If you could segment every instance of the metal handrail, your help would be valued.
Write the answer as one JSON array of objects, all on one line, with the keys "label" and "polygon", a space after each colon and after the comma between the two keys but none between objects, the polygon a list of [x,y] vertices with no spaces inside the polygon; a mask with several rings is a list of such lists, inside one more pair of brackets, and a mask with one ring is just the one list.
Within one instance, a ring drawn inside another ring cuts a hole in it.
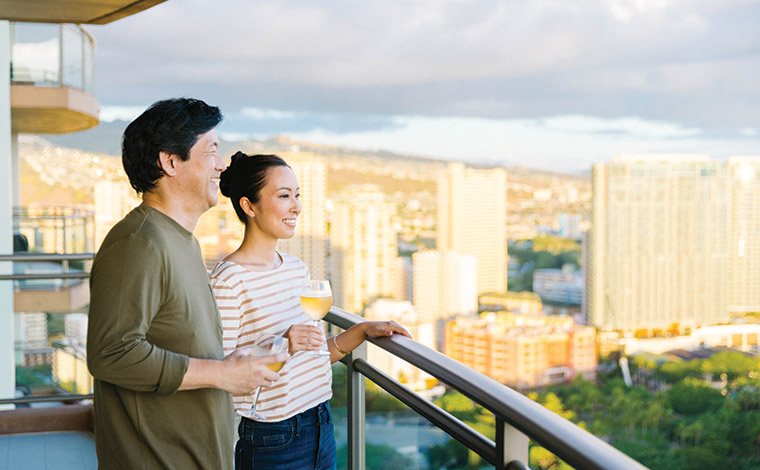
[{"label": "metal handrail", "polygon": [[[426,372],[450,387],[455,389],[493,413],[497,418],[512,426],[544,447],[575,468],[604,470],[613,468],[617,470],[633,469],[642,470],[646,467],[595,436],[508,387],[442,354],[401,335],[381,338],[369,338],[370,342]],[[377,369],[360,360],[354,360],[352,366],[368,378],[381,378],[377,384],[402,401],[407,400],[412,391],[398,383],[389,385]],[[345,330],[366,320],[337,308],[332,308],[325,318],[328,322]],[[519,468],[520,462],[508,462],[510,468]],[[498,458],[495,451],[492,458],[487,460],[494,463]],[[479,453],[485,449],[472,447],[465,443],[470,448]],[[439,420],[444,421],[448,419],[441,413]],[[399,393],[398,387],[403,387],[407,392]],[[488,439],[489,445],[497,446]],[[433,423],[444,429],[437,421]],[[437,413],[426,408],[426,412]]]},{"label": "metal handrail", "polygon": [[95,255],[94,253],[62,254],[56,253],[15,253],[13,254],[0,254],[0,262],[6,261],[23,262],[46,262],[69,261],[80,261],[93,259]]},{"label": "metal handrail", "polygon": [[94,398],[92,394],[80,395],[82,394],[57,394],[53,395],[26,396],[17,398],[5,399],[0,399],[0,405],[15,404],[25,404],[51,402],[69,402],[87,400]]},{"label": "metal handrail", "polygon": [[61,262],[66,271],[55,273],[35,273],[13,274],[0,274],[0,281],[7,280],[36,280],[59,279],[85,279],[89,278],[89,273],[81,271],[72,272],[68,272],[68,262],[73,261],[86,261],[94,258],[94,253],[65,254],[51,253],[16,253],[11,255],[5,254],[0,254],[0,262]]}]

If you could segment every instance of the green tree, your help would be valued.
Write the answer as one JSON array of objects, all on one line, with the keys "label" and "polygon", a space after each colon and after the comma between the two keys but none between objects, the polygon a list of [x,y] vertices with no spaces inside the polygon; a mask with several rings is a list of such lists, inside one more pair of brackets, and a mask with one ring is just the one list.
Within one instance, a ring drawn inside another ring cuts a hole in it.
[{"label": "green tree", "polygon": [[[410,458],[401,454],[389,446],[365,443],[365,461],[367,470],[395,470],[400,469],[411,468],[415,465]],[[336,466],[338,469],[345,470],[348,466],[347,460],[348,454],[347,446],[342,446],[337,453]]]},{"label": "green tree", "polygon": [[676,383],[688,377],[699,378],[703,376],[703,360],[697,359],[696,359],[685,362],[668,362],[661,365],[657,371],[657,373],[662,379],[671,384]]},{"label": "green tree", "polygon": [[725,400],[720,391],[713,388],[703,382],[693,378],[687,378],[672,386],[667,392],[668,405],[676,412],[685,415],[693,415],[706,412],[720,407]]},{"label": "green tree", "polygon": [[725,373],[729,381],[733,381],[742,376],[747,376],[750,372],[754,372],[758,371],[758,362],[757,358],[749,356],[743,353],[735,351],[725,351],[714,354],[704,361],[703,368],[705,371],[711,373],[715,378]]},{"label": "green tree", "polygon": [[431,446],[424,453],[430,469],[435,470],[443,469],[450,470],[465,468],[468,466],[468,457],[469,449],[454,439],[450,439],[444,444]]}]

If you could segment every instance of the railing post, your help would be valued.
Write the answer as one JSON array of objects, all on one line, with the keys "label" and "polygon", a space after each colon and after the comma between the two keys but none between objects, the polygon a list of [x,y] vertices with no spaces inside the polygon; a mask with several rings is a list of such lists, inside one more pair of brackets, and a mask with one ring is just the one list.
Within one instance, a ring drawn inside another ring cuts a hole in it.
[{"label": "railing post", "polygon": [[348,402],[347,406],[348,434],[348,470],[365,470],[365,377],[353,368],[353,361],[357,359],[367,359],[367,346],[365,342],[351,352],[348,358],[347,373],[347,390]]},{"label": "railing post", "polygon": [[496,470],[504,470],[510,462],[515,461],[522,462],[528,469],[529,461],[529,438],[524,434],[497,416],[496,419],[496,440],[495,438],[497,463]]}]

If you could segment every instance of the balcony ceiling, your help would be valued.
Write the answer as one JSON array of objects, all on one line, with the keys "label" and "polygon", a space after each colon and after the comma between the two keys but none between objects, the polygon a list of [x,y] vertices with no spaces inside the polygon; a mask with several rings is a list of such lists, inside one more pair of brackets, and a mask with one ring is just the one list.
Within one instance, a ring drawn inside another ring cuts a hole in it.
[{"label": "balcony ceiling", "polygon": [[0,0],[0,19],[5,20],[25,22],[59,23],[104,24],[138,13],[165,1],[166,0]]},{"label": "balcony ceiling", "polygon": [[57,134],[74,132],[84,130],[96,126],[99,122],[99,102],[91,95],[78,89],[69,87],[47,87],[11,84],[11,125],[13,133],[28,133]]}]

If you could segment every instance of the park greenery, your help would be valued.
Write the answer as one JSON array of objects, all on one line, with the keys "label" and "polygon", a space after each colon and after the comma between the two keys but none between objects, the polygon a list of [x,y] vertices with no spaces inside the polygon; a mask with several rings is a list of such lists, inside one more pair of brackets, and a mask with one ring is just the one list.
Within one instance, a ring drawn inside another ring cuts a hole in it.
[{"label": "park greenery", "polygon": [[[642,359],[632,361],[635,376],[649,385],[627,386],[618,372],[600,376],[597,384],[578,377],[571,383],[528,393],[529,397],[602,439],[651,469],[688,470],[714,469],[747,470],[760,468],[760,369],[757,358],[734,351],[724,351],[707,358],[659,363],[652,360]],[[488,412],[457,393],[449,393],[439,400],[439,405],[488,437],[493,438],[493,418]],[[445,445],[428,449],[430,469],[474,469],[487,468],[481,458],[452,440]],[[531,443],[530,465],[533,470],[570,470],[569,466],[535,443]]]},{"label": "park greenery", "polygon": [[[639,385],[627,386],[614,362],[605,363],[596,383],[577,377],[571,383],[529,392],[527,396],[607,442],[651,469],[688,470],[714,469],[747,470],[760,468],[760,367],[758,358],[740,352],[727,350],[713,354],[710,358],[685,361],[641,356],[631,361],[632,373]],[[490,468],[482,458],[451,438],[447,443],[426,448],[424,453],[429,470],[470,470]],[[449,391],[435,403],[491,440],[495,437],[494,418],[491,413],[457,392]],[[367,468],[415,468],[401,455],[387,447],[367,445]],[[531,468],[535,470],[572,470],[570,466],[536,443],[532,441],[529,454]],[[367,381],[367,412],[404,410],[405,406],[372,383]],[[345,406],[345,369],[336,366],[334,407]],[[406,467],[387,467],[387,462],[406,463]],[[339,450],[339,462],[345,462],[345,448]]]}]

